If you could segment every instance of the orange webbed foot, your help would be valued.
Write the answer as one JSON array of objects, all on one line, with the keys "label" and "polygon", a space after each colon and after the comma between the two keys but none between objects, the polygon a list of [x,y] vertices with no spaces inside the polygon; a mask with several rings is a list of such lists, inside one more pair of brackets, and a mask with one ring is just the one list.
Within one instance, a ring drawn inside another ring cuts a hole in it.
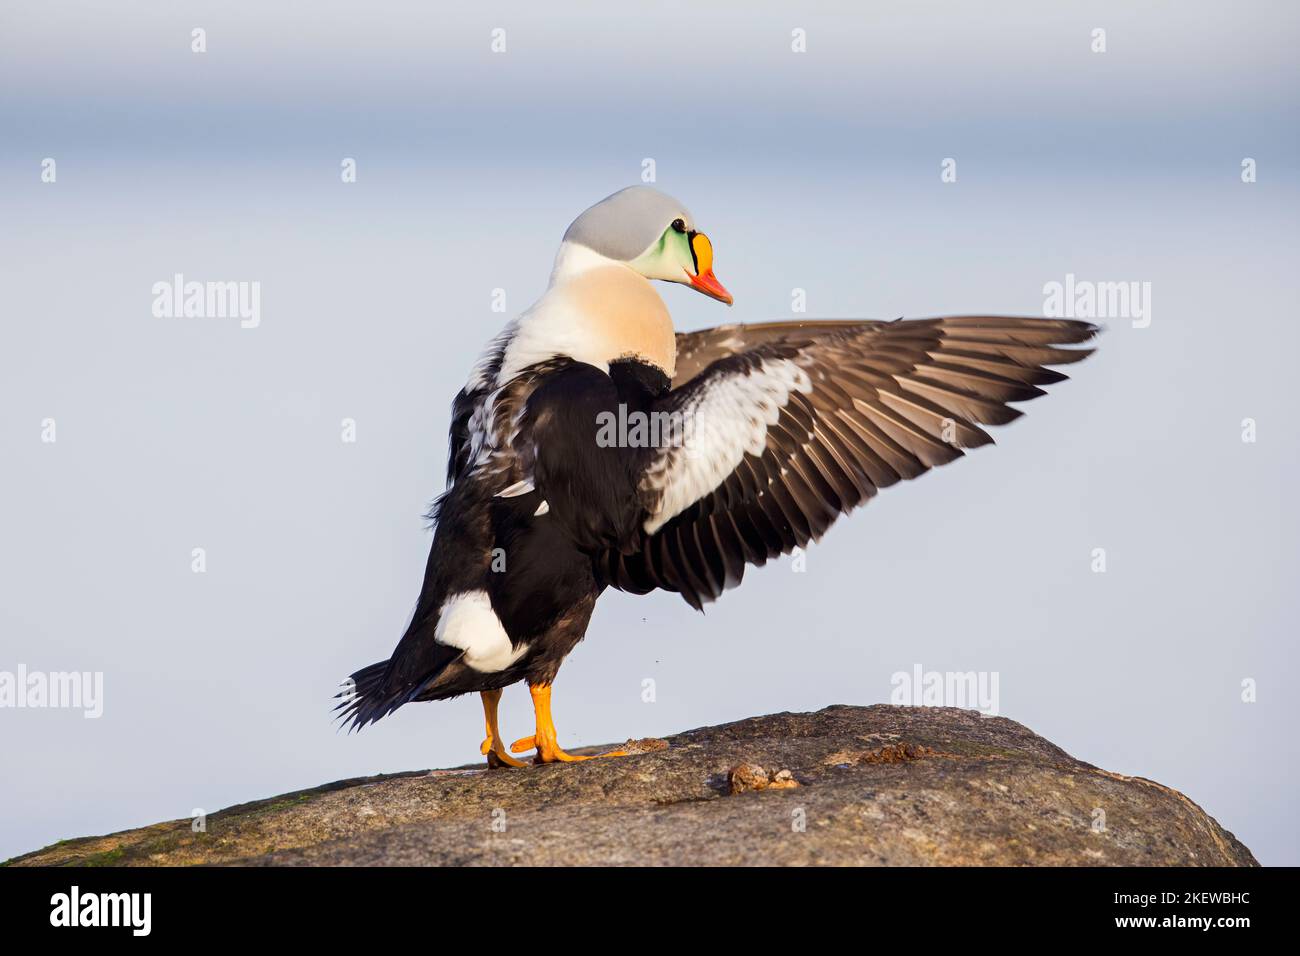
[{"label": "orange webbed foot", "polygon": [[504,767],[522,768],[527,764],[510,756],[506,750],[497,725],[497,708],[502,691],[498,690],[480,692],[483,702],[487,735],[480,747],[480,753],[486,756],[489,769],[496,769]]},{"label": "orange webbed foot", "polygon": [[509,749],[516,754],[535,749],[534,763],[541,764],[556,762],[576,762],[601,757],[627,756],[624,750],[615,750],[599,754],[587,755],[571,754],[558,747],[557,736],[550,710],[550,699],[551,685],[530,685],[536,716],[537,730],[534,735],[516,740]]}]

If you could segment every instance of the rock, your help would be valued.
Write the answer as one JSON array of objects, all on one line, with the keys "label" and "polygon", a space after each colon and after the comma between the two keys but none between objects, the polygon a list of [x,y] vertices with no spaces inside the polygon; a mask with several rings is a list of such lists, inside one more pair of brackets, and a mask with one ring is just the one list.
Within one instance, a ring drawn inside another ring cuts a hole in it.
[{"label": "rock", "polygon": [[66,841],[10,861],[12,865],[364,864],[609,864],[1166,865],[1257,866],[1251,852],[1183,794],[1152,781],[1111,773],[1083,763],[1011,720],[950,708],[833,707],[809,714],[783,713],[690,731],[640,748],[636,756],[494,771],[472,768],[351,779],[209,814],[205,833],[193,833],[188,818],[106,836]]},{"label": "rock", "polygon": [[789,770],[779,770],[772,778],[769,788],[774,789],[792,789],[800,785]]},{"label": "rock", "polygon": [[752,763],[743,763],[732,768],[728,775],[730,794],[771,789],[790,789],[800,786],[789,770],[779,770],[770,775],[763,767]]},{"label": "rock", "polygon": [[734,794],[767,789],[769,782],[768,774],[761,766],[751,763],[741,763],[730,770],[729,775],[729,793]]}]

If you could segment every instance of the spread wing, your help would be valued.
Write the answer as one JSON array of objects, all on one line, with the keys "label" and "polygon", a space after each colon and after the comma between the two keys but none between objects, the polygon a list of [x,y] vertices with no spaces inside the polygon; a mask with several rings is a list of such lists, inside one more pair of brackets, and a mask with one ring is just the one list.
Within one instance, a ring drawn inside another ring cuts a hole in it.
[{"label": "spread wing", "polygon": [[596,562],[611,586],[641,594],[656,588],[676,591],[697,608],[739,583],[747,564],[758,565],[821,537],[838,516],[865,502],[883,488],[960,457],[964,449],[992,442],[981,426],[1005,424],[1022,413],[1009,405],[1045,394],[1040,387],[1066,378],[1047,367],[1080,361],[1093,350],[1070,347],[1090,340],[1098,330],[1091,324],[1070,320],[971,316],[888,322],[796,322],[727,326],[679,335],[676,379],[655,410],[675,421],[680,440],[655,450],[637,488],[646,516],[631,545],[599,554]]}]

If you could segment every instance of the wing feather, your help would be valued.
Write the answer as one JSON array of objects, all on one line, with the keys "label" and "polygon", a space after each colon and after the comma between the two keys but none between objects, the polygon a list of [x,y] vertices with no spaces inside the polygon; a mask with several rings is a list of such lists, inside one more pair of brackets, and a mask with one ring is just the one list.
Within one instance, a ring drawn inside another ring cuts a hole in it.
[{"label": "wing feather", "polygon": [[663,447],[650,457],[639,487],[646,518],[635,542],[597,556],[597,565],[612,586],[641,593],[658,587],[679,592],[696,608],[740,583],[746,565],[758,565],[819,538],[839,516],[871,499],[880,489],[961,457],[964,450],[993,442],[982,426],[1006,424],[1022,413],[1010,404],[1033,399],[1067,376],[1046,366],[1079,362],[1093,350],[1079,347],[1096,336],[1097,327],[1081,321],[993,316],[962,316],[894,322],[814,320],[727,326],[679,334],[676,375],[658,410],[677,413],[696,424],[697,447]]}]

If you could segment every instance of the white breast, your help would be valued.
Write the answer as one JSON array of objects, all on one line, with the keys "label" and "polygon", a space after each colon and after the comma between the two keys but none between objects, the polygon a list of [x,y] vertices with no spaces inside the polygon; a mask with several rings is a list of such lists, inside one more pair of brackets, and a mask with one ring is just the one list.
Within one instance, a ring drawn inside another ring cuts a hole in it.
[{"label": "white breast", "polygon": [[615,262],[584,248],[564,244],[546,294],[517,320],[514,332],[505,347],[504,360],[496,382],[504,383],[528,367],[561,354],[606,370],[610,362],[622,358],[635,358],[651,363],[672,377],[676,359],[675,335],[668,310],[648,280],[625,264]]}]

